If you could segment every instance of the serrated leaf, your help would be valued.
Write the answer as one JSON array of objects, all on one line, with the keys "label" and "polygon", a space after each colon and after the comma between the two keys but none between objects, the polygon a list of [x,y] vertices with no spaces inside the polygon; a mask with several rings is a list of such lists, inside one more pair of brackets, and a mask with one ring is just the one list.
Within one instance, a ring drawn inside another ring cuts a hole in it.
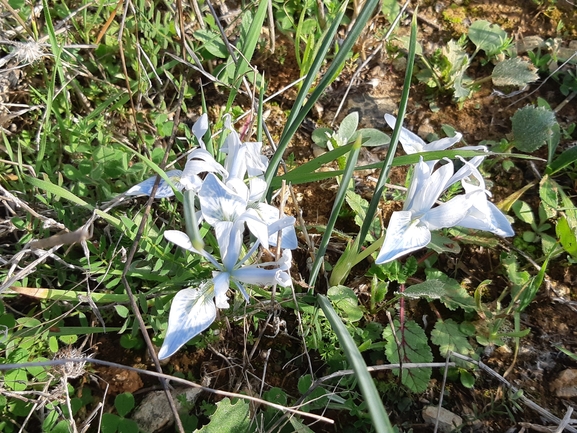
[{"label": "serrated leaf", "polygon": [[507,34],[499,25],[491,23],[485,20],[477,20],[469,27],[468,34],[469,39],[475,44],[478,50],[483,50],[486,54],[490,56],[498,52],[503,45],[507,38]]},{"label": "serrated leaf", "polygon": [[[415,363],[425,363],[432,362],[433,356],[429,346],[427,337],[423,329],[415,321],[406,321],[402,331],[398,320],[394,320],[395,332],[393,335],[390,325],[383,332],[383,338],[386,342],[385,347],[385,353],[390,363],[408,362]],[[402,369],[401,382],[413,392],[423,392],[427,389],[431,374],[431,368],[417,368],[413,369]],[[400,369],[394,369],[393,372],[397,377],[400,373]],[[395,334],[400,341],[400,347],[398,347],[394,335]]]},{"label": "serrated leaf", "polygon": [[474,349],[467,338],[474,335],[474,328],[472,333],[467,333],[463,331],[471,332],[471,329],[466,327],[462,328],[458,323],[451,319],[445,321],[441,320],[437,321],[433,330],[431,333],[431,341],[439,347],[442,356],[446,356],[449,350],[461,354],[469,356],[474,353]]},{"label": "serrated leaf", "polygon": [[424,297],[430,300],[435,299],[441,299],[446,293],[444,289],[444,283],[439,280],[427,280],[425,282],[408,287],[402,294],[404,297],[416,299]]},{"label": "serrated leaf", "polygon": [[497,64],[493,70],[492,75],[492,81],[495,86],[512,86],[523,87],[530,83],[537,81],[539,77],[534,66],[530,63],[518,57],[507,59]]},{"label": "serrated leaf", "polygon": [[460,308],[468,312],[472,312],[476,310],[475,300],[459,283],[459,282],[447,276],[440,271],[433,269],[427,269],[425,272],[427,276],[427,280],[440,280],[444,285],[444,289],[445,293],[441,300],[446,307],[453,311]]},{"label": "serrated leaf", "polygon": [[246,401],[240,399],[235,403],[233,405],[228,397],[216,403],[217,409],[211,417],[210,423],[197,430],[198,433],[234,433],[247,431],[250,425],[249,406]]},{"label": "serrated leaf", "polygon": [[549,138],[553,135],[553,126],[556,124],[555,115],[552,111],[544,107],[539,107],[527,106],[518,110],[511,119],[512,121],[512,131],[515,139],[514,146],[521,151],[529,153],[534,151],[544,145]]},{"label": "serrated leaf", "polygon": [[470,60],[464,48],[457,42],[451,39],[443,49],[443,54],[446,60],[450,65],[448,71],[445,71],[445,78],[449,84],[449,86],[453,88],[455,98],[459,101],[466,99],[470,95],[471,91],[466,85],[471,80],[464,74],[468,66],[469,66]]},{"label": "serrated leaf", "polygon": [[358,304],[358,299],[353,290],[345,286],[339,285],[331,287],[328,291],[327,296],[334,305],[336,309],[342,313],[342,318],[351,322],[359,321],[363,316],[363,310]]}]

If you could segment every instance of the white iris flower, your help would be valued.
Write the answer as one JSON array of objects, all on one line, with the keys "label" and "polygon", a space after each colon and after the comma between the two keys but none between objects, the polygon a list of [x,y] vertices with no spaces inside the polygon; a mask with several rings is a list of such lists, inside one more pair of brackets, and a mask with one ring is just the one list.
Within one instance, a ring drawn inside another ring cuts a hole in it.
[{"label": "white iris flower", "polygon": [[[514,236],[514,231],[506,218],[488,199],[483,178],[476,168],[484,157],[475,157],[470,162],[464,161],[465,165],[454,174],[454,164],[450,161],[433,172],[431,167],[422,160],[416,165],[403,210],[392,214],[383,245],[374,263],[382,264],[424,247],[431,241],[431,231],[455,226],[459,226],[492,232],[500,236]],[[466,193],[459,195],[440,205],[433,207],[443,192],[452,185],[461,180]],[[478,185],[465,181],[470,177],[477,179]]]},{"label": "white iris flower", "polygon": [[[462,134],[458,132],[452,137],[447,137],[427,143],[414,133],[403,127],[400,133],[399,140],[406,154],[412,154],[424,152],[445,150],[461,141],[462,137]],[[397,120],[396,117],[389,114],[385,114],[385,120],[390,127],[394,129]],[[487,151],[486,146],[465,146],[458,149],[465,150],[480,150]],[[426,163],[432,170],[434,166],[438,161],[434,160],[432,161],[427,161]]]},{"label": "white iris flower", "polygon": [[199,251],[194,248],[189,238],[185,233],[174,230],[170,230],[163,233],[166,239],[185,249],[204,256],[214,265],[217,270],[213,272],[213,279],[205,282],[197,288],[189,288],[179,291],[173,299],[170,311],[166,337],[158,355],[159,359],[164,359],[172,355],[187,342],[206,329],[216,320],[216,308],[229,308],[227,293],[232,283],[240,291],[248,303],[249,299],[244,283],[264,286],[278,284],[284,287],[290,285],[291,281],[289,270],[292,258],[291,250],[283,250],[282,256],[278,261],[242,266],[255,250],[254,246],[243,259],[239,259],[241,250],[240,245],[233,241],[228,253],[221,264],[211,255],[204,251]]}]

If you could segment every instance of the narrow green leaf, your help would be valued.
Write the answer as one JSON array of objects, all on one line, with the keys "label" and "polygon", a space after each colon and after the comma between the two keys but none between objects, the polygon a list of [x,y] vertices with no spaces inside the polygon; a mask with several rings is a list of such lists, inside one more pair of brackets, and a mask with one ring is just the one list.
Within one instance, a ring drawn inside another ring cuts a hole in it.
[{"label": "narrow green leaf", "polygon": [[317,300],[321,308],[338,338],[350,365],[355,372],[361,392],[368,407],[375,429],[377,433],[390,433],[394,432],[386,411],[382,403],[382,398],[377,390],[363,358],[350,334],[327,298],[322,295],[318,295]]},{"label": "narrow green leaf", "polygon": [[272,180],[276,173],[282,156],[294,134],[308,113],[334,78],[335,74],[346,60],[355,43],[371,16],[379,1],[380,0],[367,0],[357,18],[347,37],[340,47],[338,52],[313,92],[308,96],[309,91],[318,73],[326,58],[346,9],[347,1],[343,2],[333,22],[327,31],[324,39],[303,83],[301,90],[298,94],[278,144],[277,150],[271,159],[265,177],[267,184],[271,185]]},{"label": "narrow green leaf", "polygon": [[88,203],[75,195],[71,192],[64,188],[54,184],[52,182],[39,179],[29,176],[25,175],[26,181],[32,185],[44,190],[54,195],[65,199],[80,206],[84,207],[90,210],[93,210],[93,206]]},{"label": "narrow green leaf", "polygon": [[382,164],[382,169],[376,184],[375,192],[367,210],[367,216],[357,238],[357,247],[361,248],[368,233],[377,210],[381,198],[384,192],[385,184],[392,166],[398,143],[407,107],[413,71],[416,47],[417,30],[416,11],[414,12],[411,27],[411,31],[407,64],[397,119],[396,123],[385,159]]},{"label": "narrow green leaf", "polygon": [[558,219],[556,226],[556,233],[559,240],[565,251],[571,255],[572,257],[577,258],[577,230],[572,230],[567,221],[566,217],[562,216],[562,217]]},{"label": "narrow green leaf", "polygon": [[577,146],[574,146],[566,150],[548,165],[546,169],[546,174],[551,176],[559,172],[568,166],[576,162],[577,160]]},{"label": "narrow green leaf", "polygon": [[315,283],[322,264],[324,260],[324,256],[329,242],[332,235],[332,231],[335,225],[346,196],[346,192],[350,181],[352,177],[356,163],[361,147],[361,139],[359,137],[351,149],[341,181],[340,187],[337,193],[326,228],[318,248],[313,264],[309,281],[310,288],[314,288]]}]

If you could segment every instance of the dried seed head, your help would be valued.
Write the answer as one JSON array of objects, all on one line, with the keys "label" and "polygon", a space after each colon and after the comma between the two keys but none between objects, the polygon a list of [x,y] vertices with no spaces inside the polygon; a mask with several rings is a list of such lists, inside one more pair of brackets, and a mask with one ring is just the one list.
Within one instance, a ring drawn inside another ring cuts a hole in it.
[{"label": "dried seed head", "polygon": [[31,64],[44,57],[44,53],[40,44],[36,42],[30,42],[26,43],[20,43],[16,45],[15,56],[19,63]]},{"label": "dried seed head", "polygon": [[[64,364],[55,366],[55,371],[62,376],[69,378],[76,378],[85,374],[85,361],[81,361],[75,362],[71,361]],[[63,359],[88,358],[92,357],[92,354],[86,355],[79,349],[71,347],[67,347],[59,350],[54,356],[54,360]]]}]

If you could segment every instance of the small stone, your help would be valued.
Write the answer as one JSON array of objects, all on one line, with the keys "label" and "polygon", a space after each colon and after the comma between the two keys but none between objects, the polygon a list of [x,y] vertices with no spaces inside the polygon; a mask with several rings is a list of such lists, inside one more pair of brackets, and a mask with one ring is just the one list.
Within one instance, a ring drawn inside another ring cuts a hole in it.
[{"label": "small stone", "polygon": [[[145,433],[155,433],[166,428],[174,423],[174,416],[171,409],[164,391],[155,391],[148,394],[143,400],[135,412],[132,418],[137,424],[140,430]],[[193,404],[202,390],[199,388],[189,388],[185,389],[179,389],[171,391],[173,397],[178,411],[182,409],[181,399],[184,397],[189,405]]]},{"label": "small stone", "polygon": [[426,141],[428,135],[436,133],[434,129],[431,125],[429,121],[429,119],[424,119],[420,124],[417,131],[417,135],[418,135]]},{"label": "small stone", "polygon": [[399,57],[395,59],[394,59],[392,63],[394,69],[399,72],[403,72],[406,70],[407,64],[407,59],[404,57]]},{"label": "small stone", "polygon": [[431,425],[436,425],[437,416],[439,421],[438,423],[439,431],[448,433],[452,431],[461,426],[463,421],[461,417],[455,414],[450,411],[443,408],[439,408],[436,406],[428,406],[423,409],[422,415],[425,422]]},{"label": "small stone", "polygon": [[566,369],[560,373],[558,377],[551,385],[551,391],[555,393],[557,397],[568,398],[577,397],[577,369]]}]

